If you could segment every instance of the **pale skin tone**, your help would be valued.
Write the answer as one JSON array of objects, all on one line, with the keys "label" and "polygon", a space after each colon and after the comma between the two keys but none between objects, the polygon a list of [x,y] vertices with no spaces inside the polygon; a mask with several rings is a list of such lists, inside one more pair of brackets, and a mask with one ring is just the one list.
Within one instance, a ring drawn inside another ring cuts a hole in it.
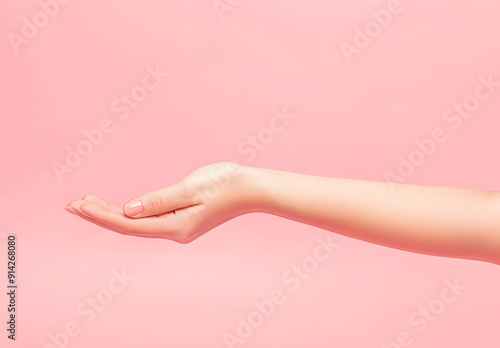
[{"label": "pale skin tone", "polygon": [[188,243],[227,221],[244,214],[257,212],[272,214],[354,238],[389,247],[422,254],[476,260],[500,264],[500,198],[497,192],[445,187],[434,187],[360,180],[322,177],[244,166],[228,162],[221,162],[199,168],[180,181],[163,189],[136,197],[125,203],[122,207],[114,205],[95,195],[85,195],[83,199],[70,202],[66,208],[70,212],[101,227],[123,234],[134,236],[169,239],[181,243]]}]

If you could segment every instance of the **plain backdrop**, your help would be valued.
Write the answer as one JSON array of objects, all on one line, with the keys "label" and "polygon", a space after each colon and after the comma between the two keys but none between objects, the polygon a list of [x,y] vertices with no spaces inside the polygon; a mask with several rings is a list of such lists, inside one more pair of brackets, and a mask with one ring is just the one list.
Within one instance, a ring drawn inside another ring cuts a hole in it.
[{"label": "plain backdrop", "polygon": [[[91,192],[120,205],[132,197],[173,184],[199,166],[222,161],[315,175],[385,181],[387,173],[399,174],[401,163],[412,158],[416,164],[404,183],[500,191],[500,142],[499,131],[500,87],[475,105],[474,95],[481,77],[500,81],[500,27],[498,2],[492,0],[464,1],[401,0],[396,15],[382,16],[394,1],[262,0],[117,1],[75,0],[56,6],[50,0],[1,1],[0,6],[0,273],[0,322],[8,322],[6,236],[17,235],[17,341],[9,340],[3,323],[0,337],[1,347],[179,347],[340,348],[377,347],[401,339],[412,347],[499,347],[498,319],[500,307],[498,265],[414,254],[361,242],[306,225],[263,214],[245,215],[222,225],[187,246],[164,240],[128,237],[99,228],[64,211],[67,202]],[[330,237],[340,247],[304,277],[295,291],[282,277],[311,259],[319,239]],[[438,127],[447,137],[419,160],[417,142],[430,137]],[[265,131],[278,112],[295,115],[281,133]],[[261,316],[254,302],[267,303],[274,289],[283,292],[283,300]],[[96,144],[89,148],[85,134],[98,128],[101,122],[111,122],[113,131],[94,138]],[[446,110],[466,102],[475,110],[460,122]],[[448,281],[461,283],[462,290],[447,304],[441,297]],[[125,114],[121,97],[133,93],[138,102]],[[115,272],[130,275],[118,292],[113,280]],[[253,157],[244,152],[258,135],[263,137]],[[153,87],[148,76],[155,68],[165,73]],[[78,149],[86,154],[68,165],[67,155]],[[228,334],[238,336],[246,336],[232,346],[223,341]],[[347,57],[342,48],[356,45],[363,46]],[[58,178],[53,165],[67,165],[66,172]],[[140,89],[146,76],[150,90]],[[93,308],[88,298],[98,298]],[[254,327],[241,328],[250,321]]]}]

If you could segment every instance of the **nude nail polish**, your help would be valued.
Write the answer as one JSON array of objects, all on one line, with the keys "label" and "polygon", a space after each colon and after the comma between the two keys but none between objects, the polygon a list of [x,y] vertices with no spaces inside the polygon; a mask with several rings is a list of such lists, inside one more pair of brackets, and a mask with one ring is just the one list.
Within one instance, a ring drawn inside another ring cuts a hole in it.
[{"label": "nude nail polish", "polygon": [[134,202],[130,202],[126,204],[124,209],[126,214],[127,215],[132,217],[137,216],[141,214],[143,210],[142,204],[140,201],[136,201]]}]

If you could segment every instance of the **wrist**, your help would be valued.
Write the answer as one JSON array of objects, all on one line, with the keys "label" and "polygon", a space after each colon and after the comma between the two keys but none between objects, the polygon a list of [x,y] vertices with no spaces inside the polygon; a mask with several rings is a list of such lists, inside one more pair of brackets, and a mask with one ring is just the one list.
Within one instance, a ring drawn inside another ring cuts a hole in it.
[{"label": "wrist", "polygon": [[240,165],[241,171],[240,170],[241,178],[241,191],[245,198],[246,206],[246,213],[261,212],[267,212],[270,204],[272,206],[272,190],[273,186],[272,181],[273,179],[271,171],[265,169]]}]

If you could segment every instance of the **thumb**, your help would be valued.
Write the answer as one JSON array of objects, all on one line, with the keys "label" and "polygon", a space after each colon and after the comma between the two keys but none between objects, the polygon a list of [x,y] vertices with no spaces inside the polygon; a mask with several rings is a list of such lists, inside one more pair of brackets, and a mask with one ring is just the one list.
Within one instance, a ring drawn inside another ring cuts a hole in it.
[{"label": "thumb", "polygon": [[179,182],[179,183],[173,185],[159,190],[144,194],[128,201],[124,204],[123,211],[129,217],[137,218],[158,215],[194,205],[195,203],[185,186]]}]

